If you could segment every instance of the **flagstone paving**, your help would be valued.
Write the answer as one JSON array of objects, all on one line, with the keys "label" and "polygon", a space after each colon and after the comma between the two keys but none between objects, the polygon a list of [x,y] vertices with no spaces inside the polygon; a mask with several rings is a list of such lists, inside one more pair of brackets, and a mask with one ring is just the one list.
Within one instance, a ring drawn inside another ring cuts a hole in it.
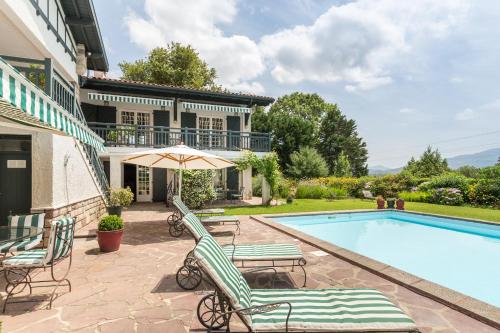
[{"label": "flagstone paving", "polygon": [[[188,234],[178,239],[170,237],[165,220],[168,213],[161,204],[134,205],[123,214],[126,223],[124,239],[119,252],[104,254],[99,252],[95,239],[75,239],[74,257],[70,275],[74,290],[69,293],[62,289],[51,310],[47,310],[47,293],[50,289],[40,288],[33,290],[39,302],[10,304],[5,315],[0,316],[4,332],[14,333],[65,332],[113,333],[118,332],[196,332],[202,330],[197,320],[195,311],[198,301],[202,296],[202,291],[190,292],[181,290],[175,283],[175,273],[182,263],[184,256],[195,244]],[[314,247],[300,242],[288,236],[243,216],[241,235],[237,235],[237,242],[293,242],[300,245],[307,257],[308,288],[339,287],[374,287],[385,293],[416,321],[421,331],[427,333],[464,332],[485,333],[498,331],[480,322],[341,260],[323,253]],[[302,286],[303,276],[300,271],[280,273],[274,287]],[[270,275],[261,274],[245,274],[252,287],[270,287]],[[217,226],[212,229],[217,240],[224,244],[231,241],[232,226]],[[235,321],[231,328],[239,330],[242,326]],[[49,272],[40,272],[38,277],[42,277]]]}]

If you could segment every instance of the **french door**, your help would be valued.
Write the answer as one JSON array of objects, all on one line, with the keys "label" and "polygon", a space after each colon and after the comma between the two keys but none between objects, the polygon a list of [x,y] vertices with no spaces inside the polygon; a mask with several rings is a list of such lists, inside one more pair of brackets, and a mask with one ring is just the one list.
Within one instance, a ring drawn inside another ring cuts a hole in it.
[{"label": "french door", "polygon": [[137,178],[136,176],[137,181],[137,202],[148,202],[152,201],[152,175],[151,168],[137,165]]},{"label": "french door", "polygon": [[130,111],[122,111],[121,113],[122,135],[125,139],[126,143],[133,145],[145,146],[151,145],[152,141],[151,117],[150,113],[146,112]]}]

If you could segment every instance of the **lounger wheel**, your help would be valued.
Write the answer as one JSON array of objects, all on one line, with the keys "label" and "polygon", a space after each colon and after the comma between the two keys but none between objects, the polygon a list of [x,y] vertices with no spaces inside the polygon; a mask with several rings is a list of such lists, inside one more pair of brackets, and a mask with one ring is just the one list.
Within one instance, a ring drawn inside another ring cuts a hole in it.
[{"label": "lounger wheel", "polygon": [[174,225],[170,225],[169,229],[169,233],[172,237],[176,237],[176,238],[181,236],[184,230],[184,226],[177,224],[172,224]]},{"label": "lounger wheel", "polygon": [[178,222],[180,218],[179,217],[176,213],[174,213],[170,215],[167,219],[167,223],[171,226],[177,224],[177,222]]},{"label": "lounger wheel", "polygon": [[178,270],[176,274],[176,279],[177,283],[182,289],[187,290],[192,290],[198,287],[202,280],[202,275],[201,271],[198,267],[191,265],[185,265]]},{"label": "lounger wheel", "polygon": [[227,316],[220,316],[225,310],[224,305],[221,306],[219,298],[214,294],[210,294],[202,298],[199,303],[197,309],[197,316],[199,321],[205,328],[210,329],[216,330],[226,326],[227,320]]}]

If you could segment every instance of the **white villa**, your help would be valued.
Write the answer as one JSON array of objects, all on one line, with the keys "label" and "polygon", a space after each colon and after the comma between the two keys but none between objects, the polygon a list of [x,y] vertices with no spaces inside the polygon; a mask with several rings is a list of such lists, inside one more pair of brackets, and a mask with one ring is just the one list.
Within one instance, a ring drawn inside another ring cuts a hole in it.
[{"label": "white villa", "polygon": [[[97,220],[105,211],[104,195],[110,188],[130,186],[136,195],[137,201],[165,201],[167,189],[173,187],[175,174],[169,170],[138,167],[122,163],[122,158],[130,152],[183,143],[233,160],[242,156],[244,150],[251,150],[261,155],[271,150],[270,134],[251,132],[251,115],[257,106],[266,106],[273,102],[273,98],[243,94],[214,92],[106,78],[108,63],[92,0],[0,0],[0,121],[0,224],[5,224],[8,214],[46,213],[46,226],[54,219],[69,214],[76,217],[80,226]],[[218,173],[215,185],[228,191],[239,191],[244,188],[246,197],[251,195],[251,169],[240,172],[229,168]]]}]

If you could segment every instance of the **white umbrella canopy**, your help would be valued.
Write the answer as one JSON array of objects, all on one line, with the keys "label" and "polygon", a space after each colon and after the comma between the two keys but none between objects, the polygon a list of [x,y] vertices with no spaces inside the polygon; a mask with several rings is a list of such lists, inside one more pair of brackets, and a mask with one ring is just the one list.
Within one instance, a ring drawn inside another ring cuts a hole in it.
[{"label": "white umbrella canopy", "polygon": [[182,179],[182,170],[203,169],[218,169],[230,167],[235,165],[233,162],[213,154],[207,153],[182,144],[164,148],[159,148],[130,154],[122,160],[123,162],[133,164],[149,167],[165,168],[170,169],[180,169],[179,186],[179,196],[181,195]]}]

